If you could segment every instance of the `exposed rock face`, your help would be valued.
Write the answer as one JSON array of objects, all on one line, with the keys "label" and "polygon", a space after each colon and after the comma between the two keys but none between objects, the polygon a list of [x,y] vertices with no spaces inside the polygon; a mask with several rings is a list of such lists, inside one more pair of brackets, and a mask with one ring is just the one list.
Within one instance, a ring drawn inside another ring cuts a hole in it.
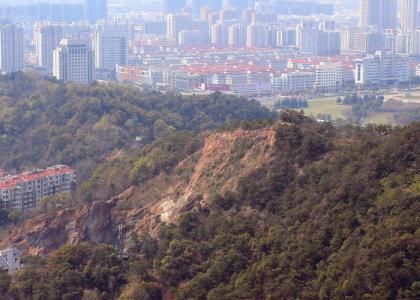
[{"label": "exposed rock face", "polygon": [[[270,129],[252,131],[239,130],[234,132],[216,133],[208,136],[205,141],[204,146],[194,157],[189,157],[179,164],[167,175],[159,175],[140,187],[132,187],[110,201],[100,201],[84,205],[77,208],[62,210],[52,213],[41,215],[22,224],[10,232],[9,239],[0,242],[1,246],[14,245],[28,254],[47,254],[67,243],[78,243],[84,241],[99,243],[116,244],[119,224],[123,224],[125,237],[129,237],[132,232],[140,233],[145,231],[156,237],[161,224],[175,222],[181,213],[195,207],[206,207],[211,194],[217,192],[222,194],[227,191],[234,191],[237,187],[238,179],[249,174],[264,163],[269,163],[273,153],[272,149],[275,139],[275,131]],[[118,205],[132,198],[147,200],[147,205],[142,207],[125,209]],[[177,175],[187,169],[192,171],[184,177]]]},{"label": "exposed rock face", "polygon": [[[200,152],[199,159],[195,165],[193,173],[188,181],[174,190],[170,195],[159,200],[153,208],[153,212],[160,215],[163,222],[173,222],[191,201],[201,198],[201,205],[206,206],[210,195],[216,190],[222,193],[226,191],[236,189],[239,178],[248,174],[262,163],[270,158],[271,154],[270,150],[274,142],[274,131],[268,130],[248,131],[240,130],[235,132],[219,133],[211,135],[206,139],[204,147]],[[241,157],[238,158],[232,157],[242,151]],[[182,162],[177,168],[183,168]],[[240,147],[244,149],[235,149]]]},{"label": "exposed rock face", "polygon": [[130,188],[119,196],[109,201],[99,202],[95,202],[89,205],[83,205],[74,209],[66,209],[51,213],[41,215],[24,223],[11,231],[9,239],[1,242],[0,245],[14,245],[26,253],[31,255],[44,254],[48,253],[67,243],[73,244],[85,241],[89,241],[97,243],[115,244],[118,233],[118,224],[124,223],[124,214],[114,214],[113,209],[119,201],[123,201],[129,198],[133,194],[134,188]]}]

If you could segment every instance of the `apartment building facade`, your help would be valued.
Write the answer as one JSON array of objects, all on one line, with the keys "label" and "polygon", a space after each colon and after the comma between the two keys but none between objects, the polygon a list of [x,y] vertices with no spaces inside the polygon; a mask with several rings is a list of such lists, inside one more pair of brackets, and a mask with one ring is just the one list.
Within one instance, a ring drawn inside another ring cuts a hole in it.
[{"label": "apartment building facade", "polygon": [[399,56],[389,52],[378,51],[373,55],[369,55],[366,57],[355,61],[355,83],[360,85],[371,84],[382,85],[395,82],[408,82],[410,79],[410,61],[405,57]]},{"label": "apartment building facade", "polygon": [[0,268],[4,270],[10,274],[13,274],[17,272],[21,267],[21,262],[20,260],[21,252],[15,248],[10,248],[8,249],[0,250]]},{"label": "apartment building facade", "polygon": [[0,178],[0,208],[5,209],[14,209],[22,211],[36,206],[43,198],[66,192],[70,193],[74,190],[76,181],[75,171],[67,166],[63,165],[57,165],[43,170],[36,170],[12,176],[13,175],[5,175]]},{"label": "apartment building facade", "polygon": [[37,63],[39,66],[47,68],[48,71],[52,72],[53,66],[53,52],[58,46],[62,37],[62,30],[61,26],[46,24],[36,24],[34,32],[34,40],[36,48]]},{"label": "apartment building facade", "polygon": [[66,38],[61,41],[59,47],[54,51],[53,62],[53,75],[59,80],[65,82],[74,82],[80,84],[89,84],[93,82],[93,52],[90,46],[87,42],[73,38],[70,39]]},{"label": "apartment building facade", "polygon": [[0,72],[10,72],[22,70],[24,66],[24,39],[23,28],[19,26],[13,24],[9,24],[1,25],[0,23]]}]

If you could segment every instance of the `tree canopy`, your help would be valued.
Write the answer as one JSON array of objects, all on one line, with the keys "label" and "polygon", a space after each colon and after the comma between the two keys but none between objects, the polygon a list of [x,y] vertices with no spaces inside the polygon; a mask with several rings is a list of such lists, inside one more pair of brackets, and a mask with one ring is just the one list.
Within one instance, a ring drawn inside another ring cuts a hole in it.
[{"label": "tree canopy", "polygon": [[[275,129],[274,155],[251,174],[239,178],[237,190],[216,192],[207,209],[192,209],[183,213],[175,224],[168,224],[162,228],[157,239],[146,233],[130,236],[129,261],[121,260],[112,248],[101,245],[82,245],[65,246],[54,254],[51,259],[26,263],[25,268],[10,281],[6,278],[1,288],[17,299],[26,299],[27,295],[37,295],[38,299],[79,299],[86,296],[95,299],[162,299],[163,294],[171,295],[177,299],[413,299],[420,297],[420,266],[419,262],[420,220],[420,123],[398,128],[379,126],[334,128],[329,123],[317,123],[296,112],[284,112],[279,123],[265,125]],[[169,173],[174,172],[176,163],[202,147],[201,138],[193,134],[184,134],[182,139],[166,138],[153,144],[135,159],[125,161],[127,170],[133,170],[133,184],[142,184],[162,169]],[[239,152],[248,145],[240,143],[233,151]],[[262,122],[243,126],[261,128]],[[143,170],[139,178],[138,167]],[[102,172],[113,166],[107,165]]]},{"label": "tree canopy", "polygon": [[124,150],[146,144],[179,130],[196,131],[215,128],[228,121],[266,119],[275,116],[257,102],[218,93],[204,97],[183,97],[179,95],[165,95],[154,92],[142,92],[132,87],[112,84],[105,85],[95,84],[88,86],[61,83],[29,73],[13,73],[0,76],[0,167],[10,172],[19,172],[25,169],[44,167],[59,163],[70,165],[78,171],[80,182],[88,178],[93,168],[107,157],[119,149]]}]

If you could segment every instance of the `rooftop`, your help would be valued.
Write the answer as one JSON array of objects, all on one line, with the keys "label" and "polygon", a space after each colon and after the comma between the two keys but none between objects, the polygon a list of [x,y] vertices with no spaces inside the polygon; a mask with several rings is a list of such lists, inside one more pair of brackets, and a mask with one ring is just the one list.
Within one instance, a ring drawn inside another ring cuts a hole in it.
[{"label": "rooftop", "polygon": [[36,170],[28,172],[25,172],[21,174],[12,176],[8,176],[0,178],[0,189],[8,189],[15,188],[19,184],[26,182],[37,180],[48,177],[58,175],[63,175],[68,173],[72,173],[75,171],[68,166],[62,165],[59,165],[42,170]]}]

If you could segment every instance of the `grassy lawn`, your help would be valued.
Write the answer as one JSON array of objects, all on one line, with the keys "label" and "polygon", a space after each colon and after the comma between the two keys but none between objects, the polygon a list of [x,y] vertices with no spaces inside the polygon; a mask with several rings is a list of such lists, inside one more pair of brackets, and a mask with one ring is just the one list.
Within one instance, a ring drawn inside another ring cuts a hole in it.
[{"label": "grassy lawn", "polygon": [[336,103],[336,98],[332,99],[333,98],[325,98],[327,99],[312,100],[308,101],[309,107],[304,109],[305,114],[309,116],[315,117],[319,114],[330,114],[333,119],[346,119],[346,113],[349,111],[350,107]]},{"label": "grassy lawn", "polygon": [[[346,119],[346,113],[352,108],[349,106],[336,103],[336,98],[327,98],[323,99],[312,100],[308,101],[309,107],[304,109],[303,109],[306,115],[316,118],[318,114],[330,114],[333,119]],[[393,113],[372,113],[366,118],[366,123],[383,124],[395,124],[393,117]]]},{"label": "grassy lawn", "polygon": [[391,124],[395,125],[395,122],[393,117],[393,113],[380,112],[378,113],[370,113],[366,119],[366,123],[381,124]]}]

